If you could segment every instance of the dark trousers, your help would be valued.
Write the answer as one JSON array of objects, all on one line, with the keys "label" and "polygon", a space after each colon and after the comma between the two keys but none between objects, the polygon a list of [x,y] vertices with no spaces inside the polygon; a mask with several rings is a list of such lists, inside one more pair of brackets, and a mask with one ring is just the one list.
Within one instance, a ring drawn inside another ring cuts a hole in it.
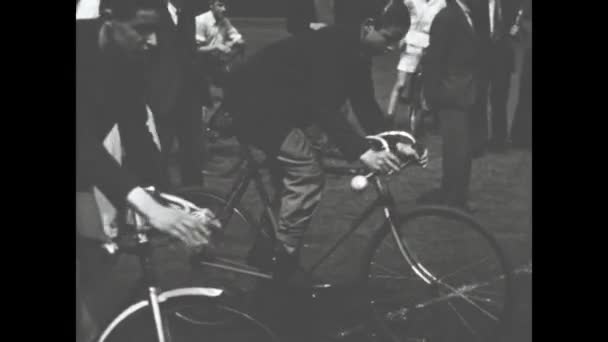
[{"label": "dark trousers", "polygon": [[470,113],[462,110],[444,109],[438,112],[440,123],[440,130],[442,138],[442,181],[441,186],[444,200],[450,204],[462,204],[467,202],[471,173],[472,157],[470,132],[471,130]]},{"label": "dark trousers", "polygon": [[511,139],[514,146],[518,147],[531,148],[532,132],[532,54],[531,49],[527,49],[525,53],[521,78],[519,99],[513,122],[511,133]]},{"label": "dark trousers", "polygon": [[[507,113],[507,102],[509,93],[511,76],[513,68],[513,53],[510,47],[506,41],[500,41],[491,43],[488,51],[488,65],[481,82],[478,102],[476,104],[474,112],[473,135],[473,145],[474,149],[479,149],[484,147],[488,140],[494,143],[503,144],[506,142],[508,134]],[[491,137],[488,131],[488,100],[490,101],[491,109]]]},{"label": "dark trousers", "polygon": [[192,90],[198,87],[194,87],[191,89],[185,90],[180,93],[175,110],[167,115],[163,115],[157,116],[159,138],[164,157],[166,162],[165,165],[169,166],[169,157],[174,141],[177,140],[178,146],[178,161],[180,172],[182,186],[201,185],[203,181],[202,175],[203,145],[204,143],[202,133],[202,115],[200,102]]}]

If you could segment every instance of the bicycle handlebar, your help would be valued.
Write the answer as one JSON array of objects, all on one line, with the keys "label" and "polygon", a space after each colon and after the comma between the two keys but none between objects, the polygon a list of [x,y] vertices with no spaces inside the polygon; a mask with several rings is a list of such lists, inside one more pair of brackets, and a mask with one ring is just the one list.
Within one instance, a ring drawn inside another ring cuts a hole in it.
[{"label": "bicycle handlebar", "polygon": [[[372,142],[376,142],[380,145],[375,147],[376,150],[387,150],[395,152],[397,143],[401,142],[405,140],[412,145],[418,155],[422,156],[425,150],[425,147],[415,141],[417,140],[410,134],[404,131],[388,131],[376,135],[372,135],[365,137]],[[368,184],[368,180],[373,177],[379,175],[379,171],[368,172],[366,175],[358,175],[353,177],[351,181],[351,188],[356,191],[360,191],[366,188]],[[405,159],[401,158],[404,162],[399,166],[400,170],[415,162],[419,165],[421,165],[418,160],[409,157]],[[392,170],[387,173],[389,176],[395,172]]]}]

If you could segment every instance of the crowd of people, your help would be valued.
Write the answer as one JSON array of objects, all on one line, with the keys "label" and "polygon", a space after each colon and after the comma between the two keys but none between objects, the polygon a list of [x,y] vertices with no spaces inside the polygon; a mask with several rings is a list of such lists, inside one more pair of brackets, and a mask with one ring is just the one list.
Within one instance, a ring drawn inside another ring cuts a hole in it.
[{"label": "crowd of people", "polygon": [[[286,29],[292,36],[269,45],[234,69],[233,61],[244,56],[246,40],[226,16],[228,0],[81,0],[76,2],[77,46],[77,292],[86,291],[82,285],[111,271],[89,242],[103,240],[115,234],[114,217],[127,206],[145,217],[153,228],[175,236],[189,246],[202,246],[210,241],[210,224],[158,203],[142,188],[152,185],[161,190],[170,189],[170,157],[177,151],[181,185],[201,185],[203,163],[202,108],[212,106],[210,86],[218,83],[225,91],[223,108],[233,117],[233,132],[241,142],[261,149],[267,156],[277,190],[278,244],[270,250],[270,241],[258,240],[247,258],[252,265],[274,273],[277,279],[287,279],[297,268],[302,238],[320,201],[324,185],[323,172],[319,162],[323,137],[327,136],[347,160],[359,161],[372,171],[386,172],[399,170],[399,154],[425,160],[410,145],[400,144],[396,152],[371,150],[363,135],[393,129],[399,101],[407,89],[413,75],[422,68],[423,94],[426,109],[439,119],[443,158],[441,187],[419,197],[419,203],[441,203],[469,210],[468,193],[472,160],[488,151],[502,153],[508,148],[507,101],[514,64],[513,39],[530,30],[531,2],[518,0],[286,0]],[[521,92],[511,131],[512,147],[531,148],[531,47],[525,53]],[[401,49],[397,78],[385,115],[376,100],[372,75],[373,56]],[[79,295],[77,304],[81,341],[88,341],[99,332],[99,317],[92,315],[84,297]],[[202,12],[200,2],[209,7]]]}]

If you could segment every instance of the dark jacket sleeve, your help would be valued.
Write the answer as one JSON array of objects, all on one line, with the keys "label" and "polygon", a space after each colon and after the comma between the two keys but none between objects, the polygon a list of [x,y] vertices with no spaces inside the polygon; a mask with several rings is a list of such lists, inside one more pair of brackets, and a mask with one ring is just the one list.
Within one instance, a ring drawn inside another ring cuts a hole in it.
[{"label": "dark jacket sleeve", "polygon": [[121,167],[105,148],[102,143],[96,136],[95,131],[92,126],[92,122],[89,109],[83,98],[77,100],[77,162],[76,171],[79,179],[84,179],[87,184],[93,185],[99,188],[101,192],[105,194],[115,207],[121,207],[125,204],[128,193],[137,186],[135,177]]},{"label": "dark jacket sleeve", "polygon": [[423,60],[423,87],[426,100],[430,107],[435,107],[439,104],[441,81],[442,74],[444,73],[446,53],[449,42],[449,20],[448,13],[445,8],[438,13],[433,21],[430,32],[430,41],[425,53]]},{"label": "dark jacket sleeve", "polygon": [[[338,99],[346,99],[348,90],[346,85],[348,81],[344,76],[351,70],[338,67],[348,61],[348,52],[344,51],[340,51],[337,53],[328,53],[314,54],[312,58],[319,58],[320,60],[313,62],[314,68],[313,85],[312,89],[314,100],[318,110],[319,123],[329,136],[343,153],[348,160],[355,160],[369,148],[369,146],[365,138],[359,135],[356,130],[339,109],[343,103],[339,103]],[[341,36],[337,35],[337,39],[330,39],[324,42],[330,44],[335,41],[339,41]],[[360,90],[356,86],[355,89]]]},{"label": "dark jacket sleeve", "polygon": [[349,85],[349,92],[348,97],[351,103],[353,110],[364,129],[367,134],[375,134],[389,129],[389,122],[385,117],[376,99],[375,94],[374,85],[372,77],[372,64],[370,59],[365,59],[356,64],[351,73],[353,77]]},{"label": "dark jacket sleeve", "polygon": [[323,107],[319,112],[320,118],[319,122],[321,126],[344,154],[347,160],[353,161],[359,158],[365,151],[369,149],[369,145],[364,137],[360,136],[355,130],[351,123],[347,121],[346,116],[334,107]]},{"label": "dark jacket sleeve", "polygon": [[313,0],[286,0],[285,2],[286,10],[285,8],[286,18],[286,27],[288,32],[293,35],[299,35],[304,33],[313,32],[308,25],[315,20],[314,5]]},{"label": "dark jacket sleeve", "polygon": [[163,161],[159,150],[155,143],[147,125],[147,112],[144,105],[136,110],[136,115],[124,115],[119,122],[119,128],[121,136],[121,140],[125,149],[125,160],[124,167],[136,175],[139,184],[145,186],[152,185],[159,186],[164,188],[167,184],[166,176],[164,172]]}]

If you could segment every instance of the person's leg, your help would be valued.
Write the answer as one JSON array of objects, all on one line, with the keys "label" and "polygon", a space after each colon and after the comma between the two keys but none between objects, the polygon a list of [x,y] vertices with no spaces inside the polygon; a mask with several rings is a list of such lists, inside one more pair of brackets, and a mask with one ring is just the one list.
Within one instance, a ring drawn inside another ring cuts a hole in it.
[{"label": "person's leg", "polygon": [[324,183],[324,176],[315,151],[303,132],[299,129],[294,129],[286,138],[281,146],[277,160],[283,172],[282,178],[281,201],[279,213],[279,229],[277,233],[277,238],[283,245],[288,253],[294,253],[299,249],[303,234],[307,228],[320,201]]},{"label": "person's leg", "polygon": [[489,79],[488,75],[485,75],[480,78],[480,83],[478,87],[478,95],[477,100],[471,112],[471,144],[474,156],[481,156],[485,150],[488,140],[488,105]]},{"label": "person's leg", "polygon": [[404,71],[398,70],[397,79],[394,85],[390,95],[389,102],[387,110],[387,115],[394,117],[399,100],[400,96],[406,85],[409,74]]},{"label": "person's leg", "polygon": [[531,51],[529,48],[525,54],[523,67],[520,84],[519,98],[515,115],[513,121],[511,132],[511,138],[513,147],[531,149],[532,131],[532,64]]},{"label": "person's leg", "polygon": [[507,101],[509,93],[511,74],[511,64],[509,47],[501,45],[495,47],[494,59],[495,61],[492,71],[490,95],[492,118],[492,136],[491,141],[492,147],[496,148],[500,150],[505,148],[508,133],[507,122]]},{"label": "person's leg", "polygon": [[466,205],[471,173],[470,123],[469,118],[469,113],[458,110],[441,110],[439,113],[441,123],[440,128],[442,139],[442,182],[441,187],[444,201],[449,204],[460,206]]}]

